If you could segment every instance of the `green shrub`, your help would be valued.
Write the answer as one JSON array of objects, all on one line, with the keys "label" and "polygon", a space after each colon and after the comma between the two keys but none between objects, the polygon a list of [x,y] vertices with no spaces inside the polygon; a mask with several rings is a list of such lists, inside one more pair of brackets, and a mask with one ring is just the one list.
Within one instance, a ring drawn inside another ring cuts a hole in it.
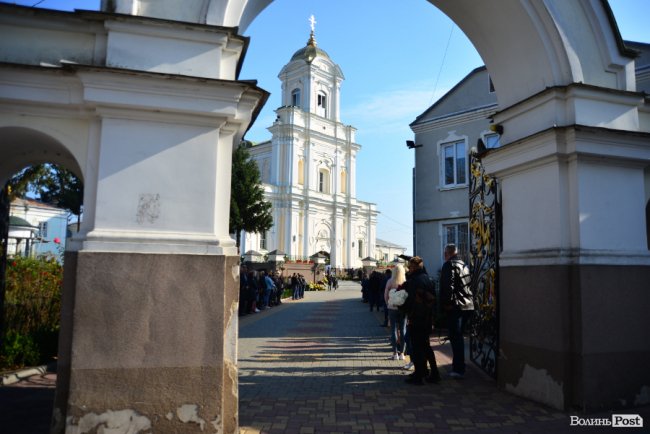
[{"label": "green shrub", "polygon": [[56,356],[59,326],[62,279],[62,266],[54,259],[38,259],[18,257],[7,261],[4,334],[0,351],[0,368],[7,369],[49,362]]},{"label": "green shrub", "polygon": [[4,338],[3,345],[2,358],[3,368],[12,368],[16,367],[37,365],[40,361],[40,352],[35,341],[31,336],[22,334],[13,330],[8,330]]}]

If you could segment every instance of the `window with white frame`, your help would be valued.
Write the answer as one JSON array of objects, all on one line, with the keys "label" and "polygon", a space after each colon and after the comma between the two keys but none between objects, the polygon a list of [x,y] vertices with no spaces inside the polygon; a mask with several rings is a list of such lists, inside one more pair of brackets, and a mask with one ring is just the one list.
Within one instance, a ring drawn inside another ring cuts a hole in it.
[{"label": "window with white frame", "polygon": [[301,93],[300,89],[297,88],[292,91],[291,96],[291,105],[297,107],[299,107],[301,103]]},{"label": "window with white frame", "polygon": [[317,114],[323,117],[327,117],[327,95],[323,92],[319,92],[317,96]]},{"label": "window with white frame", "polygon": [[458,222],[460,223],[443,224],[443,244],[442,248],[444,253],[444,247],[448,244],[455,244],[457,248],[459,257],[467,263],[469,259],[469,239],[468,222]]},{"label": "window with white frame", "polygon": [[491,134],[486,134],[484,137],[484,143],[487,149],[497,148],[500,147],[500,135],[496,133],[489,133]]},{"label": "window with white frame", "polygon": [[260,233],[260,249],[263,250],[267,250],[267,232],[265,231]]},{"label": "window with white frame", "polygon": [[319,168],[318,179],[318,191],[322,193],[329,193],[329,172],[327,169],[321,168],[320,170]]},{"label": "window with white frame", "polygon": [[39,237],[42,238],[47,238],[48,234],[48,222],[46,221],[44,221],[39,223]]},{"label": "window with white frame", "polygon": [[444,187],[464,186],[467,182],[467,169],[466,146],[464,141],[454,141],[456,142],[446,143],[441,146],[442,160],[442,180]]},{"label": "window with white frame", "polygon": [[364,253],[363,244],[363,240],[358,240],[358,256],[359,258],[363,258],[363,251]]}]

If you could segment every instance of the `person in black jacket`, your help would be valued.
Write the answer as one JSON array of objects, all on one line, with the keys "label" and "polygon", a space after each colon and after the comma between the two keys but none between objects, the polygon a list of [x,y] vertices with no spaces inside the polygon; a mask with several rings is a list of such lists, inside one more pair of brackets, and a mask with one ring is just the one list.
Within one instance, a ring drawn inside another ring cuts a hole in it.
[{"label": "person in black jacket", "polygon": [[470,286],[471,278],[470,272],[467,266],[457,255],[457,247],[453,244],[449,244],[445,247],[444,254],[445,261],[441,271],[441,300],[443,309],[447,312],[449,331],[449,338],[453,354],[452,371],[448,374],[454,378],[463,378],[465,374],[464,339],[464,330],[472,315],[474,308],[473,299]]},{"label": "person in black jacket", "polygon": [[248,314],[249,310],[248,306],[249,302],[249,287],[247,269],[246,265],[240,265],[240,272],[239,281],[240,285],[239,294],[239,316],[243,316]]},{"label": "person in black jacket", "polygon": [[[431,347],[429,338],[433,325],[433,307],[435,295],[435,285],[426,272],[421,257],[415,256],[409,260],[408,265],[409,274],[405,283],[405,288],[408,294],[404,307],[408,320],[408,333],[411,345],[411,359],[414,365],[415,372],[405,381],[410,384],[422,385],[424,379],[432,383],[438,383],[440,379],[434,353]],[[429,362],[431,371],[427,377],[427,361]]]}]

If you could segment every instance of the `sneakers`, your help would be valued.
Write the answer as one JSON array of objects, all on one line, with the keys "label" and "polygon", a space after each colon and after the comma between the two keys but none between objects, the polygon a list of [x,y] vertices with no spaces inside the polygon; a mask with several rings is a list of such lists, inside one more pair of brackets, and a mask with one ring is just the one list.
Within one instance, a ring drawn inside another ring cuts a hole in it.
[{"label": "sneakers", "polygon": [[454,371],[450,371],[452,372],[449,372],[448,376],[455,379],[462,379],[464,378],[464,374],[459,373]]},{"label": "sneakers", "polygon": [[399,360],[399,358],[398,354],[393,354],[391,358],[393,360]]},{"label": "sneakers", "polygon": [[254,312],[257,313],[261,312],[260,311],[260,309],[256,308]]},{"label": "sneakers", "polygon": [[401,353],[399,353],[398,356],[398,360],[404,360],[404,355]]},{"label": "sneakers", "polygon": [[403,369],[407,370],[411,370],[413,367],[413,362],[410,362],[404,366]]}]

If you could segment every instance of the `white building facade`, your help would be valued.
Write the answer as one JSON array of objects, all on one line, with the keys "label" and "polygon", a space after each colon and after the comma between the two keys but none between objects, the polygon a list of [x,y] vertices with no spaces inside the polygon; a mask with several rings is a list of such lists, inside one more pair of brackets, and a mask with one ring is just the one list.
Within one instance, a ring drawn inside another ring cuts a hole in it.
[{"label": "white building facade", "polygon": [[344,78],[341,69],[324,51],[316,47],[313,29],[307,45],[296,52],[278,75],[282,83],[282,106],[276,110],[277,118],[269,129],[273,138],[250,148],[251,157],[258,163],[267,198],[272,204],[274,226],[264,234],[242,233],[241,252],[252,250],[264,252],[278,249],[291,257],[305,258],[320,252],[329,253],[330,265],[337,268],[354,268],[362,266],[361,259],[373,255],[375,251],[377,210],[375,204],[361,201],[356,199],[356,159],[361,146],[355,142],[355,128],[340,121],[340,88]]},{"label": "white building facade", "polygon": [[472,71],[447,93],[419,116],[410,126],[415,135],[415,162],[414,199],[416,206],[414,211],[415,253],[423,258],[428,269],[433,272],[439,270],[444,262],[443,249],[446,244],[453,243],[457,245],[460,254],[467,262],[469,251],[469,193],[470,175],[469,153],[479,139],[489,148],[499,147],[499,135],[491,130],[489,118],[497,111],[497,100],[487,69],[483,66]]},{"label": "white building facade", "polygon": [[376,241],[374,257],[379,263],[388,263],[393,261],[397,259],[406,252],[406,248],[388,241],[377,238]]},{"label": "white building facade", "polygon": [[[64,210],[32,199],[16,199],[11,203],[10,212],[10,225],[7,256],[31,256],[36,257],[47,256],[61,259],[62,248],[65,244],[67,229],[68,213]],[[14,226],[13,221],[19,222]]]}]

